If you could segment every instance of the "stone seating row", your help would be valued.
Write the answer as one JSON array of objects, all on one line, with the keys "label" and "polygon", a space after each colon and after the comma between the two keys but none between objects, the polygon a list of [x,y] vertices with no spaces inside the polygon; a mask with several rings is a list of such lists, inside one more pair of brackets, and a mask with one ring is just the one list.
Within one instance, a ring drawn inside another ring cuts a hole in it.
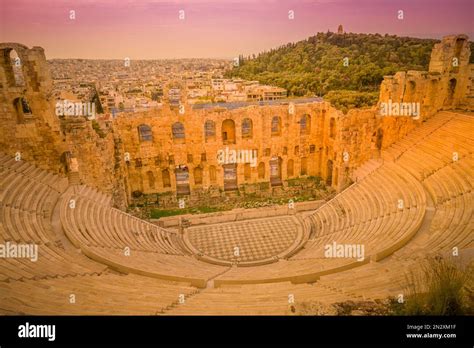
[{"label": "stone seating row", "polygon": [[64,277],[60,277],[52,279],[28,280],[9,282],[0,282],[0,314],[7,315],[13,314],[42,315],[152,315],[161,313],[163,309],[179,301],[181,297],[186,298],[198,290],[188,284],[167,282],[131,274],[125,275],[109,274],[105,274]]}]

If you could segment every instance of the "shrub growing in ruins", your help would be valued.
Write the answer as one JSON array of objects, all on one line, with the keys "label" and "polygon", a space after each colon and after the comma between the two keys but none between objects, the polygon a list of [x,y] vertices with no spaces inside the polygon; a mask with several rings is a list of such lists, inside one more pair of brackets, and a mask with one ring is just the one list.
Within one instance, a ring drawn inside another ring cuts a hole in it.
[{"label": "shrub growing in ruins", "polygon": [[367,107],[372,106],[376,104],[379,96],[377,92],[363,92],[344,90],[337,91],[331,91],[327,93],[323,98],[328,101],[335,107],[341,110],[345,113],[352,108],[356,108]]},{"label": "shrub growing in ruins", "polygon": [[407,289],[408,295],[405,302],[402,306],[398,306],[397,314],[406,315],[464,315],[473,313],[473,292],[472,294],[474,264],[463,265],[458,261],[437,256],[426,260],[419,270],[409,272],[406,277],[407,279]]}]

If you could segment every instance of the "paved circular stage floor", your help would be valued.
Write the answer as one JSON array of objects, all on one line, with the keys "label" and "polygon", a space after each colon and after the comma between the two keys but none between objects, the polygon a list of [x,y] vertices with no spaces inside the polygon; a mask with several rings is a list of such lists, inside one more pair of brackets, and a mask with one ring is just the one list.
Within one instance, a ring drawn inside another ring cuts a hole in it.
[{"label": "paved circular stage floor", "polygon": [[205,261],[216,263],[233,263],[240,264],[265,263],[274,261],[295,249],[301,241],[302,235],[302,227],[298,219],[292,216],[284,216],[267,218],[191,227],[185,231],[184,239],[188,246]]}]

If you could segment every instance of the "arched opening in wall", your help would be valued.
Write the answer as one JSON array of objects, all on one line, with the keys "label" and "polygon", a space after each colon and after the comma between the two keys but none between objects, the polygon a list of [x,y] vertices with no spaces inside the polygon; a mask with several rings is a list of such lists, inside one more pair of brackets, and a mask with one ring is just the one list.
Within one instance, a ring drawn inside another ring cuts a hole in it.
[{"label": "arched opening in wall", "polygon": [[11,85],[12,86],[22,87],[25,86],[25,80],[22,67],[23,63],[20,58],[16,50],[12,49],[10,51],[6,50],[5,53],[8,52],[8,59],[10,63],[11,69],[12,78]]},{"label": "arched opening in wall", "polygon": [[28,103],[25,98],[21,97],[14,99],[13,103],[16,113],[17,124],[21,124],[25,122],[27,118],[29,118],[32,116],[32,112],[30,107]]},{"label": "arched opening in wall", "polygon": [[[68,174],[68,173],[72,171],[71,168],[71,160],[73,157],[71,152],[70,151],[66,151],[61,154],[60,160],[64,167],[64,173]],[[76,172],[78,169],[79,168],[76,168]]]},{"label": "arched opening in wall", "polygon": [[253,123],[251,119],[249,118],[244,118],[242,122],[242,138],[252,138],[253,136]]},{"label": "arched opening in wall", "polygon": [[327,163],[327,172],[326,185],[328,186],[332,186],[332,180],[333,166],[333,162],[332,160],[328,160]]},{"label": "arched opening in wall", "polygon": [[338,168],[335,168],[334,171],[334,184],[337,188],[338,182]]},{"label": "arched opening in wall", "polygon": [[287,177],[290,178],[294,176],[294,162],[291,158],[287,163]]},{"label": "arched opening in wall", "polygon": [[195,185],[202,185],[203,181],[203,172],[201,167],[198,167],[194,168],[193,177],[194,175],[194,181]]},{"label": "arched opening in wall", "polygon": [[228,164],[223,166],[224,174],[224,190],[226,191],[237,190],[237,164]]},{"label": "arched opening in wall", "polygon": [[264,179],[265,177],[265,164],[262,162],[260,162],[257,169],[258,169],[258,178],[260,179]]},{"label": "arched opening in wall", "polygon": [[137,198],[141,197],[143,193],[143,177],[140,173],[136,172],[131,174],[130,175],[130,180],[132,197]]},{"label": "arched opening in wall", "polygon": [[350,171],[349,167],[345,167],[344,170],[344,183],[346,184],[350,183],[351,179],[350,181]]},{"label": "arched opening in wall", "polygon": [[175,171],[176,181],[176,190],[178,195],[189,195],[190,193],[189,178],[189,171],[187,166],[178,166]]},{"label": "arched opening in wall", "polygon": [[282,159],[279,157],[272,157],[270,161],[270,182],[272,186],[280,186],[282,185],[281,174],[281,167]]},{"label": "arched opening in wall", "polygon": [[168,169],[164,169],[163,171],[162,169],[162,179],[163,187],[166,188],[171,187],[171,183],[169,170]]},{"label": "arched opening in wall", "polygon": [[335,130],[336,126],[336,123],[334,118],[331,118],[330,121],[330,125],[329,134],[330,138],[334,138],[335,137],[336,129]]},{"label": "arched opening in wall", "polygon": [[458,60],[458,64],[456,65],[452,65],[452,71],[454,72],[458,72],[459,70],[459,65],[461,57],[462,51],[462,49],[466,41],[464,38],[458,38],[456,39],[455,48],[455,56],[452,58],[456,58]]},{"label": "arched opening in wall", "polygon": [[380,150],[382,149],[383,139],[383,131],[380,127],[377,131],[376,138],[376,146],[378,150]]},{"label": "arched opening in wall", "polygon": [[294,147],[294,155],[297,156],[299,155],[299,146],[298,145]]},{"label": "arched opening in wall", "polygon": [[149,171],[146,173],[148,182],[148,186],[150,189],[154,189],[155,187],[155,180],[154,175],[152,171]]},{"label": "arched opening in wall", "polygon": [[321,147],[318,152],[317,167],[317,172],[319,176],[321,176],[322,166],[323,152]]},{"label": "arched opening in wall", "polygon": [[428,101],[429,105],[434,105],[437,96],[438,88],[439,85],[438,80],[431,80],[430,83],[430,87]]},{"label": "arched opening in wall", "polygon": [[172,125],[172,130],[173,140],[176,142],[184,142],[185,138],[185,129],[183,124],[179,122],[177,122]]},{"label": "arched opening in wall", "polygon": [[223,121],[222,126],[222,136],[223,144],[235,144],[236,141],[235,136],[235,123],[232,119],[227,119]]},{"label": "arched opening in wall", "polygon": [[415,91],[416,89],[416,85],[415,81],[408,81],[407,90],[403,99],[404,99],[404,102],[412,102],[414,99]]},{"label": "arched opening in wall", "polygon": [[310,115],[306,114],[305,114],[301,116],[300,121],[300,135],[308,135],[310,134],[311,126],[311,119]]},{"label": "arched opening in wall", "polygon": [[460,57],[462,50],[463,47],[466,41],[466,39],[462,38],[458,38],[456,39],[455,50],[455,57]]},{"label": "arched opening in wall", "polygon": [[215,122],[211,120],[207,120],[205,123],[204,127],[205,137],[205,141],[207,142],[211,140],[215,140],[215,135],[216,131]]},{"label": "arched opening in wall", "polygon": [[302,176],[307,175],[307,159],[308,158],[305,157],[301,158],[301,164],[300,175]]},{"label": "arched opening in wall", "polygon": [[210,180],[213,184],[214,183],[217,181],[216,168],[216,167],[211,165],[209,168],[209,174]]},{"label": "arched opening in wall", "polygon": [[448,91],[445,103],[445,105],[450,105],[454,102],[454,98],[457,82],[458,81],[454,78],[453,78],[449,80],[448,87]]},{"label": "arched opening in wall", "polygon": [[281,134],[281,119],[279,116],[275,116],[272,118],[271,125],[271,136],[280,136]]},{"label": "arched opening in wall", "polygon": [[139,138],[140,142],[148,141],[152,141],[153,139],[152,131],[151,127],[145,124],[141,124],[143,125],[139,125],[138,128]]},{"label": "arched opening in wall", "polygon": [[251,167],[249,163],[245,163],[244,166],[244,178],[246,181],[251,179]]}]

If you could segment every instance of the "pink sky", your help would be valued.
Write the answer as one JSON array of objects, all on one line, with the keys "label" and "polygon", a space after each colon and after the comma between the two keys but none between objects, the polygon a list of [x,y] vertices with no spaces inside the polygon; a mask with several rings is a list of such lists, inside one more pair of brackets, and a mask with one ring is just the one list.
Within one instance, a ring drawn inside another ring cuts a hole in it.
[{"label": "pink sky", "polygon": [[[18,42],[30,46],[45,47],[47,58],[122,58],[141,59],[203,57],[233,58],[240,53],[247,54],[256,53],[290,42],[299,41],[321,31],[336,31],[340,23],[347,32],[392,34],[428,38],[439,38],[445,35],[464,33],[474,39],[474,0],[187,0],[96,0],[0,0],[0,42]],[[404,10],[405,20],[397,20],[397,10]],[[186,20],[179,20],[177,12],[181,9],[185,11]],[[69,20],[69,10],[76,10],[76,20]],[[288,10],[295,11],[295,20],[288,20]]]}]

